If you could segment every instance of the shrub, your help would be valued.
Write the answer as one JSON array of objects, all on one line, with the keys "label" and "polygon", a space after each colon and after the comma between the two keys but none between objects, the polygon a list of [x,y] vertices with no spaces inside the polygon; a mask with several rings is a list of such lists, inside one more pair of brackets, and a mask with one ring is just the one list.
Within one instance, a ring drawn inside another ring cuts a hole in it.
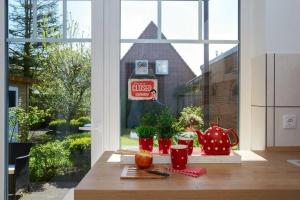
[{"label": "shrub", "polygon": [[153,127],[140,125],[140,127],[139,125],[136,129],[137,135],[138,133],[139,138],[153,138],[156,132],[156,128]]},{"label": "shrub", "polygon": [[36,181],[48,181],[52,178],[59,175],[63,175],[71,166],[71,163],[69,159],[70,154],[69,150],[64,148],[63,143],[58,141],[54,141],[56,142],[50,142],[46,144],[38,145],[37,145],[31,149],[30,156],[30,160],[29,164],[30,170],[30,176],[31,180]]},{"label": "shrub", "polygon": [[[31,128],[35,125],[36,125],[45,121],[45,118],[49,116],[49,110],[40,110],[36,107],[29,107],[29,110],[27,111],[20,107],[15,107],[17,108],[10,108],[9,111],[9,125],[14,129],[10,130],[9,136],[10,134],[10,141],[12,141],[15,139],[20,142],[28,142],[30,138],[29,137],[29,132]],[[17,133],[17,138],[12,138],[16,135]],[[18,129],[14,128],[18,126]]]},{"label": "shrub", "polygon": [[69,127],[66,121],[67,120],[61,119],[56,119],[58,120],[51,121],[49,124],[49,129],[51,129],[53,131],[62,131],[64,132],[69,129]]},{"label": "shrub", "polygon": [[141,121],[140,125],[147,126],[155,127],[157,123],[157,115],[153,113],[148,113],[144,115],[143,116],[141,119]]},{"label": "shrub", "polygon": [[84,118],[79,121],[74,119],[70,121],[69,125],[65,119],[58,119],[53,121],[49,123],[49,129],[53,130],[51,131],[56,131],[67,132],[65,131],[73,132],[77,132],[79,131],[79,127],[84,126],[85,122],[82,122],[86,120]]},{"label": "shrub", "polygon": [[78,121],[78,120],[73,119],[73,120],[70,121],[70,131],[73,132],[78,132],[79,131],[79,127],[83,126],[83,123]]},{"label": "shrub", "polygon": [[82,126],[86,124],[90,124],[91,122],[91,121],[90,117],[81,117],[76,120],[82,124]]},{"label": "shrub", "polygon": [[204,126],[203,119],[203,112],[201,108],[199,107],[193,106],[189,106],[184,108],[183,109],[180,113],[180,116],[177,123],[176,124],[177,129],[184,132],[187,127],[191,127],[196,128],[203,131]]},{"label": "shrub", "polygon": [[69,148],[70,152],[72,152],[77,151],[81,153],[86,150],[90,148],[91,142],[91,138],[89,137],[84,137],[80,138],[74,139],[70,141]]},{"label": "shrub", "polygon": [[172,137],[177,131],[174,125],[176,121],[176,120],[173,116],[169,109],[164,109],[159,115],[157,120],[157,124],[156,126],[159,137],[163,138],[164,139],[168,139]]}]

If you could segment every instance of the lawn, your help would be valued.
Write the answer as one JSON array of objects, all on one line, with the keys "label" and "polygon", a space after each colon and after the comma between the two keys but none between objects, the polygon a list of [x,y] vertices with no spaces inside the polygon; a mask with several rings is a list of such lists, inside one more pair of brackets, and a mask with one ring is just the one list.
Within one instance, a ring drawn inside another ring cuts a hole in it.
[{"label": "lawn", "polygon": [[134,139],[130,138],[130,135],[128,134],[124,135],[122,135],[121,138],[121,144],[122,148],[124,146],[138,146],[138,139]]}]

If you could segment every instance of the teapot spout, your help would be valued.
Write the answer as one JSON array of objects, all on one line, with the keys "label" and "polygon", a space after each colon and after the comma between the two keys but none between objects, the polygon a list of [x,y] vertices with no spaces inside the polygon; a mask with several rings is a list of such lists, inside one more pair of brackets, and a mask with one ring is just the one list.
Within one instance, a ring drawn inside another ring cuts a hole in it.
[{"label": "teapot spout", "polygon": [[200,133],[202,132],[196,129],[194,131],[197,135],[198,136],[198,140],[199,144],[203,145],[204,136],[202,135],[204,134]]}]

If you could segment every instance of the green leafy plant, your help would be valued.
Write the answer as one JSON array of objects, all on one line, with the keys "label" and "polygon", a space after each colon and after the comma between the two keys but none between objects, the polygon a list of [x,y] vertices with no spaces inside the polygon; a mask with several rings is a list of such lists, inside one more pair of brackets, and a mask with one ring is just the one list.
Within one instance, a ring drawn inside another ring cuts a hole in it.
[{"label": "green leafy plant", "polygon": [[72,164],[69,158],[70,154],[70,151],[64,147],[63,142],[57,141],[39,145],[37,145],[32,148],[30,154],[30,160],[29,164],[30,170],[30,176],[31,180],[38,181],[47,181],[56,176],[62,175],[70,168]]},{"label": "green leafy plant", "polygon": [[[40,110],[36,107],[29,107],[29,110],[27,111],[20,107],[16,107],[14,108],[10,108],[9,113],[9,126],[14,128],[10,131],[10,139],[12,142],[14,135],[17,135],[16,140],[19,142],[29,142],[29,133],[31,126],[33,126],[37,124],[45,121],[45,118],[49,116],[49,110]],[[16,130],[16,127],[18,127],[18,130]]]},{"label": "green leafy plant", "polygon": [[176,126],[179,131],[185,131],[185,129],[189,127],[194,128],[201,130],[203,130],[204,126],[203,119],[203,112],[201,108],[199,107],[193,106],[189,106],[189,107],[182,108],[184,109],[180,112],[180,116],[175,126]]},{"label": "green leafy plant", "polygon": [[66,131],[68,128],[69,127],[65,119],[58,119],[51,121],[49,124],[49,129],[51,129],[53,131]]},{"label": "green leafy plant", "polygon": [[89,137],[81,137],[83,138],[72,139],[69,144],[69,150],[72,152],[77,151],[81,153],[86,150],[90,148],[91,142],[91,138]]},{"label": "green leafy plant", "polygon": [[157,115],[153,113],[146,113],[141,119],[141,120],[140,124],[144,126],[148,126],[155,127],[157,123]]},{"label": "green leafy plant", "polygon": [[141,125],[136,128],[137,135],[138,133],[139,138],[152,138],[154,137],[156,132],[156,128],[155,127],[147,126],[145,126]]},{"label": "green leafy plant", "polygon": [[68,132],[66,131],[73,132],[77,132],[79,131],[79,127],[81,127],[90,122],[89,118],[85,117],[82,117],[78,119],[72,119],[69,124],[66,119],[58,119],[54,120],[49,123],[49,129],[53,130],[51,131],[55,131]]},{"label": "green leafy plant", "polygon": [[82,126],[86,124],[90,124],[91,122],[91,121],[90,117],[81,117],[76,120],[82,124]]},{"label": "green leafy plant", "polygon": [[169,109],[164,109],[158,116],[157,120],[157,124],[156,126],[158,134],[159,137],[164,139],[168,139],[170,138],[177,132],[175,124],[176,120],[173,116]]}]

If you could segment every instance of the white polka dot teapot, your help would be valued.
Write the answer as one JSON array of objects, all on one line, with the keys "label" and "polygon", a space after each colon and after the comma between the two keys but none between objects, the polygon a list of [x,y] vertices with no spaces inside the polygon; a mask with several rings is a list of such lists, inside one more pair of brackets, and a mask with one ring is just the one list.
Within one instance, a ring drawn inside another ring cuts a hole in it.
[{"label": "white polka dot teapot", "polygon": [[[219,127],[217,123],[212,123],[210,128],[209,128],[203,133],[202,133],[198,130],[194,130],[195,133],[197,133],[199,142],[202,146],[202,148],[203,152],[207,155],[229,155],[230,153],[231,147],[238,145],[239,141],[239,139],[237,133],[234,129],[230,128],[231,129],[226,129]],[[232,143],[229,137],[230,135],[231,133],[234,139],[234,142]]]}]

